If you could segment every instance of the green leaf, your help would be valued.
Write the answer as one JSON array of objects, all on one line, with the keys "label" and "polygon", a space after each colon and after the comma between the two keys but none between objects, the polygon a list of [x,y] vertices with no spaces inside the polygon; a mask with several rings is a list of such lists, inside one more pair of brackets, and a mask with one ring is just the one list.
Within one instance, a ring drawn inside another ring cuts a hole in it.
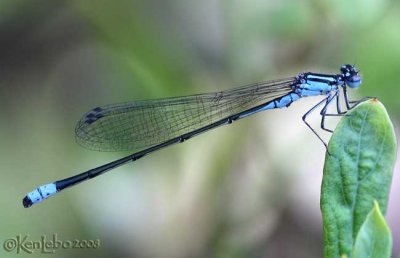
[{"label": "green leaf", "polygon": [[367,257],[372,258],[388,258],[391,256],[392,240],[390,229],[386,223],[385,219],[380,210],[378,202],[374,201],[374,207],[368,215],[366,219],[362,225],[357,235],[354,247],[353,254],[353,258],[363,258]]},{"label": "green leaf", "polygon": [[353,244],[360,228],[372,208],[374,200],[378,200],[384,215],[386,210],[396,153],[396,141],[393,128],[388,115],[383,105],[377,99],[371,99],[360,104],[342,118],[332,136],[328,146],[330,155],[326,155],[320,202],[323,220],[324,240],[325,245],[324,252],[325,257],[339,257],[343,255],[351,256]]}]

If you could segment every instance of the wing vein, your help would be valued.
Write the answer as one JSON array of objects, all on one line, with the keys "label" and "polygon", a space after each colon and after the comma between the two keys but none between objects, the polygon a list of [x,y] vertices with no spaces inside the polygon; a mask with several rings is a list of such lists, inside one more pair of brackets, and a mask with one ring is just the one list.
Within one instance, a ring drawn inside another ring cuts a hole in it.
[{"label": "wing vein", "polygon": [[290,83],[294,78],[285,79],[254,84],[219,92],[151,100],[143,100],[109,105],[95,108],[86,113],[77,124],[75,131],[77,142],[86,148],[103,151],[138,150],[163,142],[208,125],[219,120],[252,108],[284,95],[291,91]]}]

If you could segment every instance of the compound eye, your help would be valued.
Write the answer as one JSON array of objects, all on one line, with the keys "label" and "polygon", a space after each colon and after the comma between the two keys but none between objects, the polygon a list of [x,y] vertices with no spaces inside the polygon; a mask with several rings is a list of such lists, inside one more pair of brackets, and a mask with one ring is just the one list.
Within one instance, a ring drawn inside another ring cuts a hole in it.
[{"label": "compound eye", "polygon": [[356,88],[360,86],[358,85],[360,85],[362,81],[360,76],[357,74],[352,76],[346,80],[346,84],[351,88]]},{"label": "compound eye", "polygon": [[350,70],[348,66],[349,65],[343,65],[340,70],[343,75],[345,76],[349,76],[350,74]]},{"label": "compound eye", "polygon": [[361,83],[362,82],[361,77],[358,73],[358,72],[354,65],[346,64],[344,65],[342,65],[340,69],[341,73],[346,84],[351,88],[357,88]]}]

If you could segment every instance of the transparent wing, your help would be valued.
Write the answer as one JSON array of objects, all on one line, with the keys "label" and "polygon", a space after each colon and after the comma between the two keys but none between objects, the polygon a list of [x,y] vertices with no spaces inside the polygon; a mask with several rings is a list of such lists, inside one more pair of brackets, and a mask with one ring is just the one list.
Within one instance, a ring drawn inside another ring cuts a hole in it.
[{"label": "transparent wing", "polygon": [[107,151],[138,150],[161,143],[228,117],[234,115],[270,101],[291,91],[290,84],[294,78],[258,83],[225,91],[188,96],[149,100],[136,101],[109,105],[95,108],[85,114],[77,124],[75,131],[77,142],[88,149]]}]

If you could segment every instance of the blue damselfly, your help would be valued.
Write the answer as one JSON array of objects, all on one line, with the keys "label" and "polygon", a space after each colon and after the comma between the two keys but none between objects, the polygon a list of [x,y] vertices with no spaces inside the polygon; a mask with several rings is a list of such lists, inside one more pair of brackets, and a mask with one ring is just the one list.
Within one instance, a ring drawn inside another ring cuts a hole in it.
[{"label": "blue damselfly", "polygon": [[[90,149],[106,151],[137,150],[133,154],[71,177],[38,187],[23,198],[23,207],[29,207],[49,197],[62,190],[99,175],[129,162],[137,160],[150,153],[173,144],[183,142],[199,134],[222,125],[230,124],[235,121],[264,110],[287,107],[296,101],[303,97],[323,95],[327,96],[306,112],[302,118],[305,123],[327,148],[326,144],[306,120],[307,116],[318,107],[322,107],[320,113],[322,117],[321,122],[321,129],[331,132],[333,131],[325,127],[325,116],[339,116],[344,114],[360,101],[349,101],[346,87],[357,88],[361,83],[361,78],[356,68],[352,65],[343,65],[340,69],[340,73],[331,75],[308,72],[299,74],[294,77],[258,83],[220,92],[151,100],[136,101],[94,108],[83,116],[76,126],[76,140],[83,146]],[[336,101],[336,113],[328,115],[327,110],[332,101]],[[343,94],[346,110],[342,111],[339,103],[341,91]]]}]

